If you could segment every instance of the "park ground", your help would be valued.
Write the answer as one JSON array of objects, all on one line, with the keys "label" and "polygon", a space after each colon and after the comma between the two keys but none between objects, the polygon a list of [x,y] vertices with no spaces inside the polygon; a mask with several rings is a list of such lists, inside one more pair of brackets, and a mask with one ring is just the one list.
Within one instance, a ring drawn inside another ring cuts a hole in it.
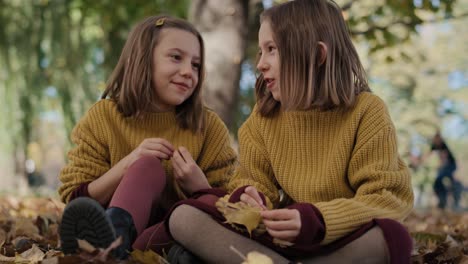
[{"label": "park ground", "polygon": [[[54,198],[34,197],[26,197],[20,198],[12,196],[0,196],[0,263],[82,263],[88,261],[96,263],[118,263],[100,251],[83,247],[83,253],[65,257],[60,251],[58,229],[64,204]],[[455,212],[448,210],[444,211],[436,209],[428,209],[424,210],[414,210],[404,222],[404,224],[410,232],[414,241],[414,245],[412,263],[461,263],[468,264],[468,212]],[[134,252],[129,260],[119,263],[167,263],[152,252]],[[244,261],[239,257],[239,263]]]}]

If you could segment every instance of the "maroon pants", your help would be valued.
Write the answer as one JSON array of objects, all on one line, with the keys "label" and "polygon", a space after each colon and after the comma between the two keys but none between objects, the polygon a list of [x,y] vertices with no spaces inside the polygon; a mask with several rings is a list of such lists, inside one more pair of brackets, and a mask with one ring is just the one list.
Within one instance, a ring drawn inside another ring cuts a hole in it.
[{"label": "maroon pants", "polygon": [[[133,249],[145,250],[150,249],[161,254],[164,249],[167,252],[172,243],[172,239],[167,230],[166,225],[163,224],[167,211],[167,206],[161,206],[161,200],[171,200],[163,196],[169,194],[163,190],[166,190],[167,179],[162,165],[159,159],[154,157],[144,157],[131,164],[116,190],[112,198],[108,207],[118,207],[123,209],[130,213],[133,219],[137,233],[137,237],[133,245]],[[217,196],[212,199],[205,197],[199,200],[214,206]]]}]

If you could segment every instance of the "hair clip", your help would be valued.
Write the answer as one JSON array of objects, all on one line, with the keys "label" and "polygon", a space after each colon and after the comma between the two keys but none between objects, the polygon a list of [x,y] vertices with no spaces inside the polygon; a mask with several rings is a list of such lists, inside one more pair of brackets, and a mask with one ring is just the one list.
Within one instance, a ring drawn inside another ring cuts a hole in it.
[{"label": "hair clip", "polygon": [[167,18],[162,18],[158,19],[155,23],[155,25],[159,27],[160,26],[164,25],[165,19]]}]

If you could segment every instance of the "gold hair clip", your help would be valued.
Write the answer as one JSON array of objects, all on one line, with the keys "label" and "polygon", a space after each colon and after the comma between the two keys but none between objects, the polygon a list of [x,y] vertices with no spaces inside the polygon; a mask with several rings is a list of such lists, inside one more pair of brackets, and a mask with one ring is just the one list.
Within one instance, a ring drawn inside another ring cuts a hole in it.
[{"label": "gold hair clip", "polygon": [[159,27],[160,26],[164,25],[165,19],[167,18],[162,18],[158,19],[155,23],[155,25]]}]

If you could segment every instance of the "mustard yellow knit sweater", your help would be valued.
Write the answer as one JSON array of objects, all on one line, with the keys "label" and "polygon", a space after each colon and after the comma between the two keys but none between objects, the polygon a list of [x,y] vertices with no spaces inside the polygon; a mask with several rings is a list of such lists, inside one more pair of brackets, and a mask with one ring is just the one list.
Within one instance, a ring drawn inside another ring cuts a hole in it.
[{"label": "mustard yellow knit sweater", "polygon": [[[90,182],[101,176],[138,146],[145,138],[156,137],[167,139],[176,148],[180,146],[186,147],[207,177],[209,183],[213,186],[224,186],[233,172],[236,161],[236,155],[232,148],[227,128],[222,121],[213,111],[205,109],[206,121],[206,126],[204,131],[200,133],[194,133],[189,130],[182,129],[176,124],[175,112],[155,113],[148,114],[141,119],[125,118],[117,109],[117,105],[112,101],[107,99],[96,102],[78,123],[72,132],[71,139],[76,146],[68,153],[69,163],[62,169],[59,178],[62,183],[58,191],[63,201],[68,202],[71,194],[79,185]],[[172,176],[172,166],[170,161],[162,161],[167,176]]]},{"label": "mustard yellow knit sweater", "polygon": [[413,205],[413,195],[408,168],[398,155],[395,129],[385,105],[381,99],[374,95],[366,92],[359,95],[355,107],[347,111],[340,109],[325,112],[316,110],[306,111],[284,112],[273,118],[261,117],[255,108],[248,119],[239,130],[240,161],[241,167],[230,180],[229,187],[231,191],[244,185],[254,185],[269,198],[276,207],[280,198],[277,190],[281,189],[296,202],[304,202],[312,204],[320,210],[325,222],[326,232],[323,244],[329,243],[342,237],[375,218],[386,218],[401,220],[407,216]]}]

